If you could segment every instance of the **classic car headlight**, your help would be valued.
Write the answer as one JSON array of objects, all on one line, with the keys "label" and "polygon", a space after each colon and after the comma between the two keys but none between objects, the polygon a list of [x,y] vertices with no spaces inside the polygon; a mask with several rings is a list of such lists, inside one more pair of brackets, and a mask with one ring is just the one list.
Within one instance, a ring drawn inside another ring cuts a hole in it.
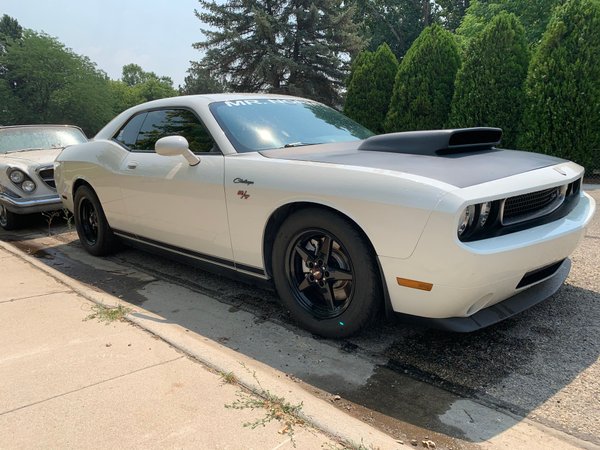
[{"label": "classic car headlight", "polygon": [[36,188],[36,184],[31,180],[25,180],[21,185],[21,187],[24,191],[29,193],[34,191]]},{"label": "classic car headlight", "polygon": [[16,184],[20,184],[21,183],[26,179],[26,175],[21,170],[17,169],[15,169],[10,172],[9,176],[12,182]]}]

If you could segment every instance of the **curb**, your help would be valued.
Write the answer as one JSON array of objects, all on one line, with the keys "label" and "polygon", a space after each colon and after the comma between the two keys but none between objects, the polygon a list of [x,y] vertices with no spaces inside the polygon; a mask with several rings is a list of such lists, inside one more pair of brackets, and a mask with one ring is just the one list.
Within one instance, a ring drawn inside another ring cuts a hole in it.
[{"label": "curb", "polygon": [[128,320],[150,333],[157,336],[175,348],[218,372],[235,374],[238,384],[258,395],[267,392],[283,398],[291,404],[302,404],[301,418],[314,427],[354,447],[386,449],[398,448],[399,444],[390,436],[341,411],[327,402],[312,395],[293,381],[284,373],[255,360],[184,328],[136,305],[132,305],[118,298],[104,292],[97,291],[26,254],[13,245],[0,240],[0,248],[25,261],[68,287],[81,296],[96,304],[113,307],[119,304],[127,305],[134,311],[126,316]]}]

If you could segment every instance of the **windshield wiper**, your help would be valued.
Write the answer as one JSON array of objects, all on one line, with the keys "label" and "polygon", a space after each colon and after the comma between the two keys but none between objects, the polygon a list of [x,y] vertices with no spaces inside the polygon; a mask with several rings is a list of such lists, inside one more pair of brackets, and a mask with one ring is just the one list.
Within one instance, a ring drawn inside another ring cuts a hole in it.
[{"label": "windshield wiper", "polygon": [[288,148],[304,146],[315,145],[322,144],[320,143],[313,143],[297,142],[293,142],[295,143],[290,143],[286,144],[281,148]]}]

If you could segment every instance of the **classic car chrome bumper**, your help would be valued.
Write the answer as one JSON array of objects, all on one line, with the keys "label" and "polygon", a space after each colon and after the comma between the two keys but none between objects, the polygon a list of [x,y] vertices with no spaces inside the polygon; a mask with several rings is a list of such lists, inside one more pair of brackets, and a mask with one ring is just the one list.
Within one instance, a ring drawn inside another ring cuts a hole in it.
[{"label": "classic car chrome bumper", "polygon": [[7,210],[16,214],[27,214],[47,211],[58,210],[62,208],[62,203],[59,195],[51,195],[33,198],[16,198],[0,192],[0,204],[4,206]]}]

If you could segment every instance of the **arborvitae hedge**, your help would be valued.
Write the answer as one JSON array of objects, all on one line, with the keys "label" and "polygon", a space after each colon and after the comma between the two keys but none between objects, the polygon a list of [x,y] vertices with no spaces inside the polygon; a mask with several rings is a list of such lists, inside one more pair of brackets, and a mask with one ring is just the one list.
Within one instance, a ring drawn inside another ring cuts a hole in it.
[{"label": "arborvitae hedge", "polygon": [[532,59],[526,84],[527,103],[520,142],[525,149],[551,154],[573,160],[590,168],[600,168],[600,0],[568,0],[564,5],[557,8]]},{"label": "arborvitae hedge", "polygon": [[374,132],[381,133],[384,129],[383,125],[388,109],[398,65],[397,59],[387,44],[383,42],[375,53],[365,52],[361,53],[360,60],[353,65],[353,70],[348,88],[348,92],[344,109],[344,113]]},{"label": "arborvitae hedge", "polygon": [[454,83],[460,60],[457,45],[452,34],[438,25],[433,25],[424,29],[407,52],[399,67],[395,82],[393,94],[385,124],[385,128],[387,132],[410,130],[421,130],[442,128],[447,122],[454,89]]},{"label": "arborvitae hedge", "polygon": [[521,123],[524,104],[523,86],[527,73],[529,57],[524,29],[515,15],[503,12],[494,18],[479,35],[475,37],[467,50],[463,64],[457,75],[449,127],[490,126],[503,128],[503,147],[515,148],[519,127]]}]

